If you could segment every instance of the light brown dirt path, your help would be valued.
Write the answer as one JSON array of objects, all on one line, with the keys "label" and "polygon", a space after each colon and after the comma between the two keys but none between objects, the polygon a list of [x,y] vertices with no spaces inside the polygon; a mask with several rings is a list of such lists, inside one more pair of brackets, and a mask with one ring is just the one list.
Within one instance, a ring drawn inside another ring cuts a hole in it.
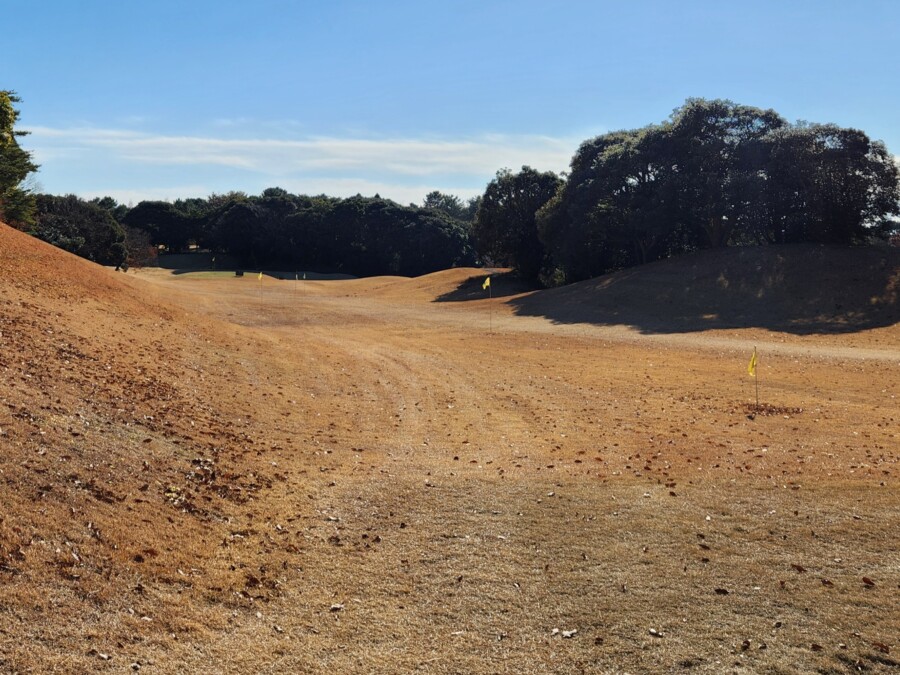
[{"label": "light brown dirt path", "polygon": [[[900,581],[898,470],[898,350],[846,347],[839,338],[777,335],[754,329],[718,334],[647,336],[625,328],[554,325],[540,318],[512,316],[501,300],[457,304],[425,302],[414,281],[309,283],[213,281],[154,278],[153,283],[188,288],[209,315],[247,326],[269,380],[291,389],[307,410],[280,442],[287,450],[305,436],[321,480],[299,486],[290,479],[270,492],[269,507],[283,513],[300,513],[305,544],[301,578],[291,580],[287,604],[273,607],[273,621],[285,632],[267,666],[274,670],[537,672],[697,671],[802,672],[814,668],[887,668],[893,657],[880,650],[897,631],[895,604]],[[745,370],[751,344],[765,355],[761,366],[762,400],[784,412],[748,416],[754,390]],[[294,472],[301,465],[285,450],[276,459]],[[211,646],[224,659],[235,636]],[[256,633],[252,623],[236,630],[247,640]],[[568,639],[553,629],[580,631]],[[262,657],[255,649],[244,667]]]}]

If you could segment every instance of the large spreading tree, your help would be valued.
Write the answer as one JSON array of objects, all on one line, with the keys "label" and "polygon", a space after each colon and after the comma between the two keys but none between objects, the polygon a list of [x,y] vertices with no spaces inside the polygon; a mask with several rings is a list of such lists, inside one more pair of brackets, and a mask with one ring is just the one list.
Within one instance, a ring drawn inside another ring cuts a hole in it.
[{"label": "large spreading tree", "polygon": [[690,99],[665,122],[640,129],[611,132],[584,142],[575,154],[566,183],[537,215],[538,233],[548,252],[556,280],[575,281],[685,251],[734,245],[806,242],[838,244],[861,243],[891,226],[891,218],[900,212],[900,171],[883,143],[871,140],[862,131],[830,125],[789,124],[775,112],[719,100]]}]

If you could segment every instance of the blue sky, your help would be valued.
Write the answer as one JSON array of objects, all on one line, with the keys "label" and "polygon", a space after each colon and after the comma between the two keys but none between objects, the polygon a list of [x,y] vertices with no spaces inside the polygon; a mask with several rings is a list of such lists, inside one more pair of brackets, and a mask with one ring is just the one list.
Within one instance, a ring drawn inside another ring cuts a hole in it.
[{"label": "blue sky", "polygon": [[479,194],[500,167],[563,171],[581,141],[609,130],[638,127],[663,120],[688,97],[724,98],[777,111],[792,121],[828,122],[860,128],[900,155],[900,3],[893,0],[742,2],[661,1],[595,2],[510,1],[188,0],[0,0],[3,28],[0,89],[13,89],[22,97],[20,127],[33,133],[22,141],[41,165],[36,187],[53,194],[110,195],[125,203],[241,190],[253,194],[273,185],[298,193],[344,196],[377,193],[403,203],[418,202],[433,188],[465,197]]}]

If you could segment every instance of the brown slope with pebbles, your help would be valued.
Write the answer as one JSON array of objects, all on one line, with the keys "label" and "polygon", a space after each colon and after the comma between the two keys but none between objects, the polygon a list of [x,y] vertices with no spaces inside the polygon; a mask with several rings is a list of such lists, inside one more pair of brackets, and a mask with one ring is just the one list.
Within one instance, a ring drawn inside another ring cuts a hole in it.
[{"label": "brown slope with pebbles", "polygon": [[0,224],[0,371],[4,385],[0,394],[0,479],[4,507],[0,517],[0,670],[89,670],[100,654],[140,649],[157,635],[175,636],[202,626],[225,625],[221,604],[245,589],[245,577],[217,547],[234,534],[227,521],[278,477],[272,467],[243,471],[235,459],[254,443],[247,414],[232,418],[209,393],[211,388],[248,385],[240,373],[225,372],[241,354],[241,328],[231,327],[226,335],[218,326],[195,319],[151,287],[58,250]]},{"label": "brown slope with pebbles", "polygon": [[[2,284],[3,464],[4,515],[0,527],[0,663],[6,670],[119,671],[134,664],[143,671],[298,672],[565,672],[889,670],[897,665],[898,503],[897,343],[877,343],[897,327],[862,328],[846,335],[800,335],[757,327],[654,335],[600,321],[553,322],[554,294],[528,294],[495,275],[493,302],[478,294],[484,272],[460,269],[419,279],[290,282],[223,275],[113,274],[0,227],[0,255],[29,285]],[[744,370],[752,343],[761,349],[762,415],[746,408],[755,394]],[[602,303],[601,289],[581,288],[582,303]],[[524,300],[543,305],[541,314],[515,315]],[[22,263],[23,252],[42,263]]]}]

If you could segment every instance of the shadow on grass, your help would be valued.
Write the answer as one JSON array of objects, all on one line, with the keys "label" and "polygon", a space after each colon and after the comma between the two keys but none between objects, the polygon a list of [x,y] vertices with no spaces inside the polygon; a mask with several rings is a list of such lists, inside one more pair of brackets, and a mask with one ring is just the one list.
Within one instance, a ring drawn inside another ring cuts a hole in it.
[{"label": "shadow on grass", "polygon": [[[501,298],[517,295],[535,290],[537,286],[524,281],[507,272],[499,274],[489,274],[487,270],[485,273],[470,277],[460,284],[454,289],[435,298],[434,302],[463,302],[475,300],[483,300],[490,297]],[[491,279],[491,285],[490,292],[483,288],[483,283],[489,275]]]},{"label": "shadow on grass", "polygon": [[519,316],[541,316],[560,324],[627,325],[647,334],[689,333],[714,329],[761,328],[801,335],[850,333],[900,324],[900,249],[875,247],[845,248],[806,245],[739,248],[707,252],[654,263],[564,287],[534,293],[508,301]]}]

